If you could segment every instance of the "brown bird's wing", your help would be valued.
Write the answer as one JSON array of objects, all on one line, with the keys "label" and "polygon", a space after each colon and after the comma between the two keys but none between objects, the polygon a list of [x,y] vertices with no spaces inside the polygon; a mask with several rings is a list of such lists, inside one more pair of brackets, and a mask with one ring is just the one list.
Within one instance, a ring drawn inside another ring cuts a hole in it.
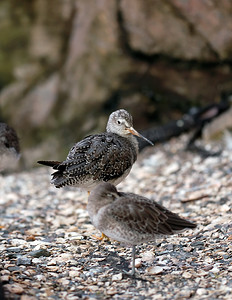
[{"label": "brown bird's wing", "polygon": [[128,230],[136,231],[142,234],[155,234],[159,235],[160,234],[169,235],[186,228],[192,228],[196,227],[196,225],[182,218],[149,199],[133,194],[125,194],[126,196],[119,199],[111,204],[107,209],[106,214],[111,216],[114,220],[114,221],[125,224],[128,228]]},{"label": "brown bird's wing", "polygon": [[53,175],[52,182],[56,187],[60,187],[68,185],[82,184],[89,180],[95,181],[108,181],[122,176],[126,170],[130,168],[136,159],[136,150],[128,140],[115,134],[109,133],[105,133],[103,134],[91,135],[74,145],[71,149],[66,160],[52,167],[57,170]]},{"label": "brown bird's wing", "polygon": [[155,203],[156,206],[159,211],[163,213],[167,217],[167,221],[166,221],[172,229],[174,231],[180,231],[186,228],[196,228],[197,226],[196,224],[189,221],[183,218],[182,218],[177,214],[172,212],[161,205],[157,203]]},{"label": "brown bird's wing", "polygon": [[111,204],[107,209],[106,214],[112,218],[112,223],[117,222],[124,225],[125,229],[142,234],[149,234],[153,235],[157,234],[164,234],[166,235],[174,233],[172,229],[167,222],[167,217],[148,200],[150,199],[143,198],[143,201],[136,199],[128,199],[128,197],[122,197]]}]

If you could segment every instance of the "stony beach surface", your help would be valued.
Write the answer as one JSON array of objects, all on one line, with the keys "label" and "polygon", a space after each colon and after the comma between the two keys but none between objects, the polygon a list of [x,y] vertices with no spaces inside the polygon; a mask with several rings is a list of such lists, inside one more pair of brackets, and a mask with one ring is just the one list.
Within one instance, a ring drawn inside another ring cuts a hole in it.
[{"label": "stony beach surface", "polygon": [[7,299],[33,300],[38,299],[196,299],[232,299],[232,155],[230,150],[224,150],[220,156],[203,159],[195,153],[184,151],[187,135],[166,143],[145,149],[139,156],[129,175],[118,187],[119,191],[133,192],[155,200],[185,218],[197,223],[197,228],[172,236],[159,239],[151,243],[140,245],[137,249],[136,263],[137,271],[136,279],[123,273],[130,270],[131,248],[123,247],[116,241],[98,241],[94,236],[102,235],[91,224],[86,210],[87,193],[76,188],[67,188],[57,189],[50,184],[50,169],[45,167],[40,167],[30,171],[7,175],[0,177],[0,273]]}]

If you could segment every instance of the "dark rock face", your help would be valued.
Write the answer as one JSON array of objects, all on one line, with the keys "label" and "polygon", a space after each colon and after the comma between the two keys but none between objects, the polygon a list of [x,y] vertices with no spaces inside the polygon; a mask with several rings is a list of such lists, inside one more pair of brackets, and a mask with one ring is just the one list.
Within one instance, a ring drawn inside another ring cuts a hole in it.
[{"label": "dark rock face", "polygon": [[[31,2],[24,1],[20,8],[19,21],[27,18],[31,28],[27,32],[27,42],[24,50],[27,55],[27,61],[20,64],[21,60],[11,67],[15,79],[1,89],[0,100],[1,116],[19,132],[26,166],[32,166],[37,159],[63,159],[71,145],[87,134],[104,130],[108,115],[112,110],[122,107],[129,110],[134,117],[134,126],[139,129],[149,127],[151,122],[168,120],[175,117],[194,103],[206,103],[216,101],[221,91],[232,88],[231,64],[232,42],[232,2],[221,0],[219,5],[214,1],[191,0],[187,1],[175,0],[166,1],[158,0],[130,0],[64,1],[57,5],[57,1],[35,0]],[[8,9],[8,20],[14,18]],[[4,0],[0,7],[0,11],[8,1]],[[2,50],[0,34],[0,56]],[[19,4],[15,4],[16,12]],[[165,110],[165,117],[161,116]],[[54,148],[56,153],[54,158]]]}]

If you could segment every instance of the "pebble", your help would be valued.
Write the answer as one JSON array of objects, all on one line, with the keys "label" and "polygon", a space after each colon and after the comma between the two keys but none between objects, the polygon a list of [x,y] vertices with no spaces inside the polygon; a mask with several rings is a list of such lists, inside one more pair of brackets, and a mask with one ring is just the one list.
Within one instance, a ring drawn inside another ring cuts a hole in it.
[{"label": "pebble", "polygon": [[37,274],[39,275],[35,275],[34,278],[39,281],[45,281],[46,280],[46,276],[41,274]]},{"label": "pebble", "polygon": [[185,247],[182,249],[186,252],[190,252],[194,249],[191,247]]},{"label": "pebble", "polygon": [[70,278],[75,277],[79,277],[81,273],[80,272],[80,271],[71,270],[70,272],[69,270],[69,277],[72,277]]},{"label": "pebble", "polygon": [[219,273],[220,271],[220,269],[215,266],[210,270],[212,273]]},{"label": "pebble", "polygon": [[20,252],[22,251],[22,248],[18,247],[10,247],[6,249],[6,251],[19,253]]},{"label": "pebble", "polygon": [[32,263],[36,265],[39,264],[43,263],[42,262],[42,260],[38,258],[34,258],[33,260],[32,258]]},{"label": "pebble", "polygon": [[32,261],[32,259],[27,257],[22,256],[17,258],[17,263],[15,264],[20,265],[31,265]]},{"label": "pebble", "polygon": [[59,266],[48,266],[46,267],[48,271],[53,272],[57,272],[59,270]]},{"label": "pebble", "polygon": [[114,274],[112,277],[112,281],[121,281],[122,279],[122,273],[118,273],[120,274]]},{"label": "pebble", "polygon": [[196,292],[199,296],[202,296],[207,294],[207,290],[203,288],[198,288]]},{"label": "pebble", "polygon": [[10,293],[14,294],[18,294],[18,295],[22,294],[24,290],[22,286],[22,285],[15,283],[11,284],[5,284],[4,286]]},{"label": "pebble", "polygon": [[181,290],[181,291],[177,293],[177,297],[174,299],[189,299],[191,297],[192,293],[192,291],[184,289],[185,290]]},{"label": "pebble", "polygon": [[[142,259],[140,258],[136,258],[135,261],[135,267],[138,268],[142,266]],[[129,265],[130,269],[132,266],[132,260]]]},{"label": "pebble", "polygon": [[51,254],[48,250],[42,248],[34,251],[29,252],[28,256],[29,255],[33,257],[38,258],[42,256],[48,257],[52,255]]},{"label": "pebble", "polygon": [[101,273],[103,271],[102,268],[92,268],[94,269],[90,269],[87,273],[86,271],[85,274],[87,277],[91,276],[92,277],[99,273]]},{"label": "pebble", "polygon": [[156,275],[161,274],[164,270],[164,268],[159,266],[153,266],[148,268],[147,267],[146,272],[150,275]]},{"label": "pebble", "polygon": [[37,300],[36,297],[27,295],[22,295],[20,299],[21,300]]},{"label": "pebble", "polygon": [[[55,189],[50,183],[50,170],[45,167],[15,174],[0,176],[1,220],[0,245],[0,263],[3,267],[0,271],[4,286],[11,288],[12,299],[28,300],[43,299],[62,299],[73,300],[81,298],[86,299],[149,299],[172,300],[193,298],[197,300],[217,297],[227,300],[232,293],[231,268],[232,235],[231,218],[231,152],[225,152],[216,159],[205,161],[198,155],[183,150],[188,137],[184,135],[169,142],[151,147],[140,154],[128,177],[119,186],[119,191],[135,192],[158,202],[187,219],[197,223],[197,228],[137,246],[136,279],[124,275],[123,270],[130,270],[131,256],[131,249],[111,240],[102,242],[91,237],[98,234],[90,222],[86,209],[87,193],[76,188]],[[191,201],[184,203],[180,202],[188,197],[192,197]],[[196,200],[192,196],[205,196]]]},{"label": "pebble", "polygon": [[178,171],[180,167],[178,163],[176,162],[172,163],[171,164],[164,168],[163,173],[164,176],[167,176],[177,172]]},{"label": "pebble", "polygon": [[165,160],[164,159],[164,154],[160,152],[155,154],[154,154],[145,159],[144,158],[143,164],[145,168],[153,173],[155,173],[155,172],[159,166],[160,167],[163,164]]},{"label": "pebble", "polygon": [[192,274],[190,272],[186,271],[182,274],[182,277],[188,279],[192,277]]},{"label": "pebble", "polygon": [[206,271],[208,271],[212,269],[214,267],[211,265],[206,265],[208,266],[204,266],[203,269]]},{"label": "pebble", "polygon": [[12,245],[15,246],[26,245],[27,243],[28,242],[22,239],[12,239],[11,242]]},{"label": "pebble", "polygon": [[150,251],[147,251],[143,253],[141,259],[141,260],[150,264],[153,263],[153,262],[155,258],[154,253]]},{"label": "pebble", "polygon": [[106,294],[113,296],[113,295],[117,294],[117,290],[114,288],[110,288],[106,290]]},{"label": "pebble", "polygon": [[2,283],[7,282],[8,282],[10,278],[10,276],[8,275],[5,275],[1,276],[1,282],[4,282]]},{"label": "pebble", "polygon": [[[142,262],[141,258],[136,258],[135,261],[135,267],[137,268],[141,267],[142,263]],[[130,268],[132,265],[132,263],[130,263]]]}]

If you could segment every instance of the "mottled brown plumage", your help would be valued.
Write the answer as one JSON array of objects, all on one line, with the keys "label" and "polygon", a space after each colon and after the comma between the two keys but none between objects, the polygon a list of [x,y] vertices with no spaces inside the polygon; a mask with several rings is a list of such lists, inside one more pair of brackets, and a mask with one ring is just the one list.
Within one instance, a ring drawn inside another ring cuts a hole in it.
[{"label": "mottled brown plumage", "polygon": [[[154,201],[139,195],[131,193],[118,192],[115,186],[109,183],[102,183],[92,190],[90,194],[87,209],[93,225],[108,237],[128,245],[133,246],[146,242],[153,241],[159,236],[166,235],[170,235],[188,228],[196,228],[195,224],[180,217]],[[135,271],[134,266],[134,254],[135,248],[133,248],[133,262],[132,275]]]},{"label": "mottled brown plumage", "polygon": [[3,171],[11,169],[16,167],[18,160],[20,156],[20,151],[19,140],[16,133],[14,129],[10,127],[5,123],[0,123],[0,171]]},{"label": "mottled brown plumage", "polygon": [[56,172],[53,173],[51,183],[55,185],[57,188],[71,185],[90,190],[101,182],[111,182],[116,185],[124,179],[129,173],[133,164],[137,160],[138,144],[136,138],[132,135],[136,135],[142,137],[133,127],[131,115],[126,111],[122,109],[112,113],[109,118],[105,133],[97,134],[88,136],[73,146],[70,151],[66,160],[62,162],[52,161],[39,161],[38,163],[53,167]]}]

